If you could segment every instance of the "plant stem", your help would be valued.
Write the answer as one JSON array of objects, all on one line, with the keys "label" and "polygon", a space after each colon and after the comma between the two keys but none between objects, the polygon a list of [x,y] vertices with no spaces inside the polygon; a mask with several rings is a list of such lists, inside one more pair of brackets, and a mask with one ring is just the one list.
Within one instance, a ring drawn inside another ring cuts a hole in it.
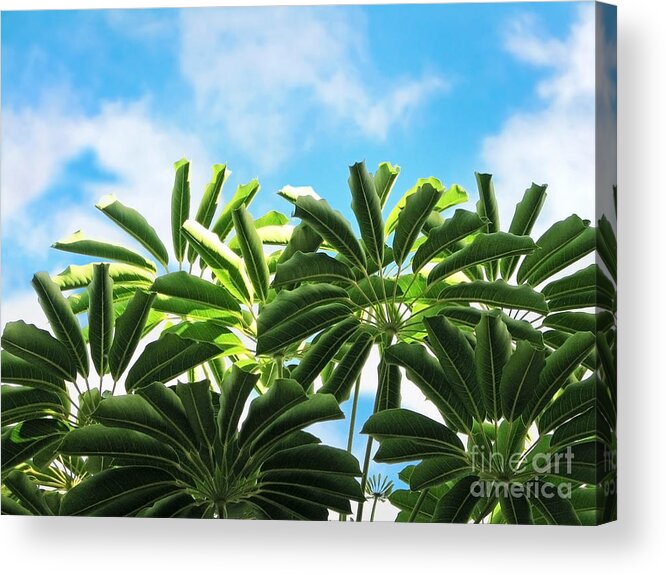
[{"label": "plant stem", "polygon": [[[362,473],[361,483],[360,487],[362,492],[365,492],[365,488],[367,483],[367,478],[370,459],[371,451],[372,450],[373,438],[369,435],[367,442]],[[358,503],[356,518],[356,522],[361,522],[363,514],[364,500]],[[380,395],[378,393],[377,397]]]},{"label": "plant stem", "polygon": [[378,501],[378,497],[374,497],[374,500],[371,512],[370,521],[370,522],[374,522],[374,519],[377,505]]},{"label": "plant stem", "polygon": [[360,392],[361,377],[359,376],[356,381],[354,390],[354,394],[352,408],[350,416],[350,422],[348,435],[347,450],[350,454],[352,452],[354,433],[358,402],[359,398]]},{"label": "plant stem", "polygon": [[428,488],[422,490],[412,511],[408,519],[408,522],[415,522],[416,519],[426,497],[427,497],[429,490]]}]

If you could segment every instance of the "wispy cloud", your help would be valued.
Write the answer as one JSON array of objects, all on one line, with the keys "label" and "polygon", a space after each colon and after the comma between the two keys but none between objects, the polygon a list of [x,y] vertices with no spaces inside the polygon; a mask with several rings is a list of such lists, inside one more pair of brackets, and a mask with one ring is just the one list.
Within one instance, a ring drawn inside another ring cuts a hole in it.
[{"label": "wispy cloud", "polygon": [[343,126],[361,137],[382,141],[432,94],[446,87],[445,79],[430,73],[421,77],[383,78],[375,69],[364,39],[368,24],[360,10],[311,9],[299,7],[262,9],[190,10],[182,12],[182,37],[181,70],[194,89],[199,112],[205,114],[211,123],[221,123],[232,142],[268,169],[274,167],[297,150],[305,148],[312,139],[318,137],[317,128],[323,125]]},{"label": "wispy cloud", "polygon": [[509,220],[516,204],[532,181],[549,184],[549,195],[541,221],[554,221],[575,212],[582,217],[592,218],[594,214],[595,166],[595,16],[592,4],[581,8],[565,39],[553,38],[544,33],[540,22],[534,16],[522,16],[508,26],[505,36],[505,48],[517,59],[547,71],[546,77],[536,86],[534,104],[529,111],[519,111],[507,118],[498,133],[486,137],[482,144],[481,157],[484,168],[495,174],[501,214],[505,222]]}]

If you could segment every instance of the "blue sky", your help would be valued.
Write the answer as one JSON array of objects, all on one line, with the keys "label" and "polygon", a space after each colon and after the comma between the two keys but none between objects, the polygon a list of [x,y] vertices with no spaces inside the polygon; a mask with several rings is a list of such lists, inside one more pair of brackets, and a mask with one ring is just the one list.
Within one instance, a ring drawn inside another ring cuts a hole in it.
[{"label": "blue sky", "polygon": [[184,156],[192,160],[192,195],[200,195],[213,163],[227,163],[233,174],[227,185],[227,197],[237,185],[258,176],[263,189],[251,209],[257,215],[274,208],[289,213],[289,206],[274,193],[285,185],[309,185],[336,207],[349,215],[348,165],[364,158],[371,170],[382,160],[402,166],[397,193],[410,188],[418,177],[436,176],[446,184],[460,183],[474,195],[474,170],[494,173],[501,214],[508,223],[515,204],[532,181],[549,184],[550,198],[544,211],[551,223],[574,212],[591,219],[594,214],[594,87],[595,15],[590,2],[339,7],[235,8],[170,10],[5,12],[2,16],[2,322],[21,317],[43,325],[29,283],[35,270],[56,273],[77,258],[48,249],[52,242],[81,228],[96,239],[122,239],[92,206],[104,193],[115,193],[123,202],[138,208],[168,238],[172,163]]}]

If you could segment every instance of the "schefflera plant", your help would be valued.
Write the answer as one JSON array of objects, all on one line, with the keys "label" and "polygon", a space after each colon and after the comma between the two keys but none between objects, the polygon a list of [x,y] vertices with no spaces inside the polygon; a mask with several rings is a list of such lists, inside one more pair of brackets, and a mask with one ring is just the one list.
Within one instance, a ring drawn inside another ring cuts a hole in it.
[{"label": "schefflera plant", "polygon": [[[281,360],[291,357],[299,360],[289,374],[308,390],[321,373],[323,384],[318,393],[332,393],[340,403],[353,396],[348,445],[351,451],[360,385],[360,375],[374,345],[380,356],[373,413],[400,406],[401,370],[387,358],[386,351],[397,342],[420,341],[426,336],[422,318],[447,305],[463,310],[473,303],[546,315],[547,307],[544,297],[528,285],[516,286],[496,278],[500,260],[534,252],[537,246],[528,236],[501,232],[492,222],[494,195],[487,193],[486,181],[480,178],[480,188],[485,199],[477,213],[459,209],[445,220],[440,213],[468,199],[465,191],[455,185],[447,190],[436,177],[422,179],[402,196],[385,219],[383,211],[400,170],[383,163],[373,176],[362,162],[350,167],[349,185],[352,199],[351,207],[361,234],[358,239],[347,219],[310,189],[284,189],[281,194],[294,205],[300,228],[308,231],[314,240],[278,264],[272,285],[278,292],[258,316],[257,354]],[[506,317],[515,336],[535,331],[528,323]],[[365,489],[372,447],[372,436],[367,440],[361,486]],[[358,505],[356,520],[363,519],[363,504]]]},{"label": "schefflera plant", "polygon": [[59,450],[65,455],[107,460],[107,466],[68,491],[63,498],[59,512],[63,515],[328,520],[329,509],[342,513],[350,513],[350,500],[358,501],[364,498],[357,479],[361,474],[357,460],[345,451],[320,444],[318,438],[303,430],[314,423],[344,417],[335,400],[330,394],[308,397],[298,383],[288,379],[277,379],[268,392],[250,402],[245,419],[241,419],[259,376],[234,365],[225,378],[220,393],[213,392],[209,380],[168,385],[152,383],[139,387],[133,394],[106,398],[93,413],[94,424],[67,433]]}]

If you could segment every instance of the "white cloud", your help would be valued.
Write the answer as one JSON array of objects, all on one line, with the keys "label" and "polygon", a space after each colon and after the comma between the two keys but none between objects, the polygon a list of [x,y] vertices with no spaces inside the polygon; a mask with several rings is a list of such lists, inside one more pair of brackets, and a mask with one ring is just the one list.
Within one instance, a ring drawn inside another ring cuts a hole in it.
[{"label": "white cloud", "polygon": [[328,123],[349,126],[364,137],[382,140],[433,92],[445,88],[444,80],[432,74],[388,83],[376,75],[363,40],[367,24],[359,11],[314,10],[303,7],[293,8],[267,8],[183,11],[181,16],[182,34],[181,70],[193,87],[200,112],[211,122],[221,122],[231,141],[267,169],[278,165],[296,148],[304,149],[316,134],[316,126]]},{"label": "white cloud", "polygon": [[[110,241],[126,241],[128,237],[120,232],[93,208],[94,204],[103,194],[115,193],[121,201],[140,210],[163,237],[170,238],[170,191],[173,185],[172,163],[185,155],[192,160],[191,180],[193,198],[200,197],[212,163],[198,139],[175,128],[158,123],[149,117],[147,101],[130,104],[112,103],[105,104],[97,115],[90,116],[69,112],[55,101],[36,109],[6,110],[4,115],[2,191],[4,235],[19,243],[21,248],[32,254],[44,254],[54,240],[82,228],[89,236]],[[38,201],[63,174],[65,166],[86,151],[92,152],[101,168],[115,177],[111,182],[74,182],[75,187],[84,183],[84,203],[68,198],[47,218],[37,218],[31,210],[31,203]]]},{"label": "white cloud", "polygon": [[[577,17],[564,40],[547,37],[540,28],[539,22],[529,16],[523,16],[510,25],[505,36],[505,47],[512,55],[528,64],[547,69],[549,75],[536,86],[534,110],[515,112],[504,123],[499,132],[485,138],[482,144],[481,157],[484,169],[494,174],[501,216],[505,223],[510,221],[516,204],[532,181],[549,184],[548,196],[540,222],[551,222],[564,218],[574,212],[584,218],[593,219],[595,212],[595,19],[593,5],[581,6]],[[544,223],[534,231],[538,233],[545,231]]]}]

